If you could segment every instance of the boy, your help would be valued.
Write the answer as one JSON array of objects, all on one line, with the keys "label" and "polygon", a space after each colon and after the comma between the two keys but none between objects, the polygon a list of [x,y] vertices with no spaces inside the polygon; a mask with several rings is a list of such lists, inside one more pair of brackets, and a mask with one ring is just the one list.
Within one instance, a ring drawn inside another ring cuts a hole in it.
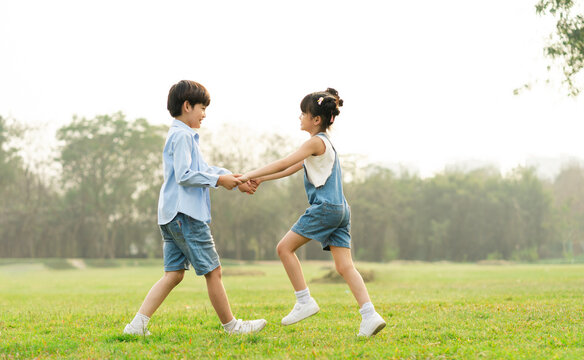
[{"label": "boy", "polygon": [[174,120],[169,130],[163,152],[164,182],[160,192],[158,208],[158,222],[164,242],[164,276],[152,287],[135,317],[124,329],[124,334],[143,335],[151,335],[146,326],[150,318],[174,287],[180,283],[190,263],[194,267],[196,274],[205,276],[209,297],[214,308],[226,332],[235,334],[254,333],[262,330],[267,323],[264,319],[245,321],[234,319],[221,278],[221,267],[209,226],[211,220],[209,187],[215,188],[219,186],[229,189],[239,186],[240,191],[252,194],[255,190],[250,183],[244,184],[226,169],[207,165],[199,149],[199,136],[194,129],[198,129],[206,115],[205,110],[210,102],[210,96],[205,87],[194,81],[182,80],[171,87],[168,97],[167,108]]}]

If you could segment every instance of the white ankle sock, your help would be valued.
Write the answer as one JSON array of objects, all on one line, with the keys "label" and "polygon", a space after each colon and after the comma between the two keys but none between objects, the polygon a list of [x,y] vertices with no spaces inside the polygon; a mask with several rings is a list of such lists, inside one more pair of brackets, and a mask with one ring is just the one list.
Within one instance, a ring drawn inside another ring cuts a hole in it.
[{"label": "white ankle sock", "polygon": [[235,325],[237,321],[235,317],[231,320],[231,321],[225,324],[222,324],[222,327],[223,325],[225,331],[231,331]]},{"label": "white ankle sock", "polygon": [[147,328],[148,323],[150,319],[149,317],[140,313],[137,313],[133,320],[130,323],[132,327],[139,330],[143,330]]},{"label": "white ankle sock", "polygon": [[376,312],[374,306],[371,302],[366,302],[368,303],[363,304],[360,310],[359,311],[362,316],[363,319],[373,316]]},{"label": "white ankle sock", "polygon": [[309,302],[310,300],[310,292],[308,288],[308,286],[306,289],[299,291],[295,291],[295,294],[297,298],[297,302],[301,304],[305,304]]}]

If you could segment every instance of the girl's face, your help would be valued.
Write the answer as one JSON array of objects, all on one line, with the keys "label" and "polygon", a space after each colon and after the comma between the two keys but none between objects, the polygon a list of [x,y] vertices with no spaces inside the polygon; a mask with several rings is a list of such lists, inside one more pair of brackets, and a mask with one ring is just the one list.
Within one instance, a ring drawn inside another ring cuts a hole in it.
[{"label": "girl's face", "polygon": [[312,134],[316,131],[317,133],[318,131],[320,122],[316,120],[314,116],[311,114],[307,112],[307,113],[302,112],[299,118],[301,122],[301,130],[306,131]]}]

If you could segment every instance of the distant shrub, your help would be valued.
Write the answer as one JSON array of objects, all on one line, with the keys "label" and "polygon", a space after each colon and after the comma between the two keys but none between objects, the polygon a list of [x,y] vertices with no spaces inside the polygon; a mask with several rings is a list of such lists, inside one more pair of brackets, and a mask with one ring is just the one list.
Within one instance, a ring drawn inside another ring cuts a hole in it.
[{"label": "distant shrub", "polygon": [[50,269],[57,270],[68,270],[75,269],[75,268],[67,259],[57,258],[52,258],[50,259],[43,259],[42,262],[44,266]]}]

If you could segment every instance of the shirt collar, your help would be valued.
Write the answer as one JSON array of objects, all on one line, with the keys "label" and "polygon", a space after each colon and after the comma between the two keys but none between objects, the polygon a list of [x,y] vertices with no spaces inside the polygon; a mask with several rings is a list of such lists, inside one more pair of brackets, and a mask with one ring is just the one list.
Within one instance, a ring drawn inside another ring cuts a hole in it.
[{"label": "shirt collar", "polygon": [[177,119],[174,119],[171,125],[173,127],[178,127],[184,129],[185,129],[191,133],[192,135],[196,135],[198,133],[197,130],[199,129],[195,129],[191,128],[183,122]]}]

